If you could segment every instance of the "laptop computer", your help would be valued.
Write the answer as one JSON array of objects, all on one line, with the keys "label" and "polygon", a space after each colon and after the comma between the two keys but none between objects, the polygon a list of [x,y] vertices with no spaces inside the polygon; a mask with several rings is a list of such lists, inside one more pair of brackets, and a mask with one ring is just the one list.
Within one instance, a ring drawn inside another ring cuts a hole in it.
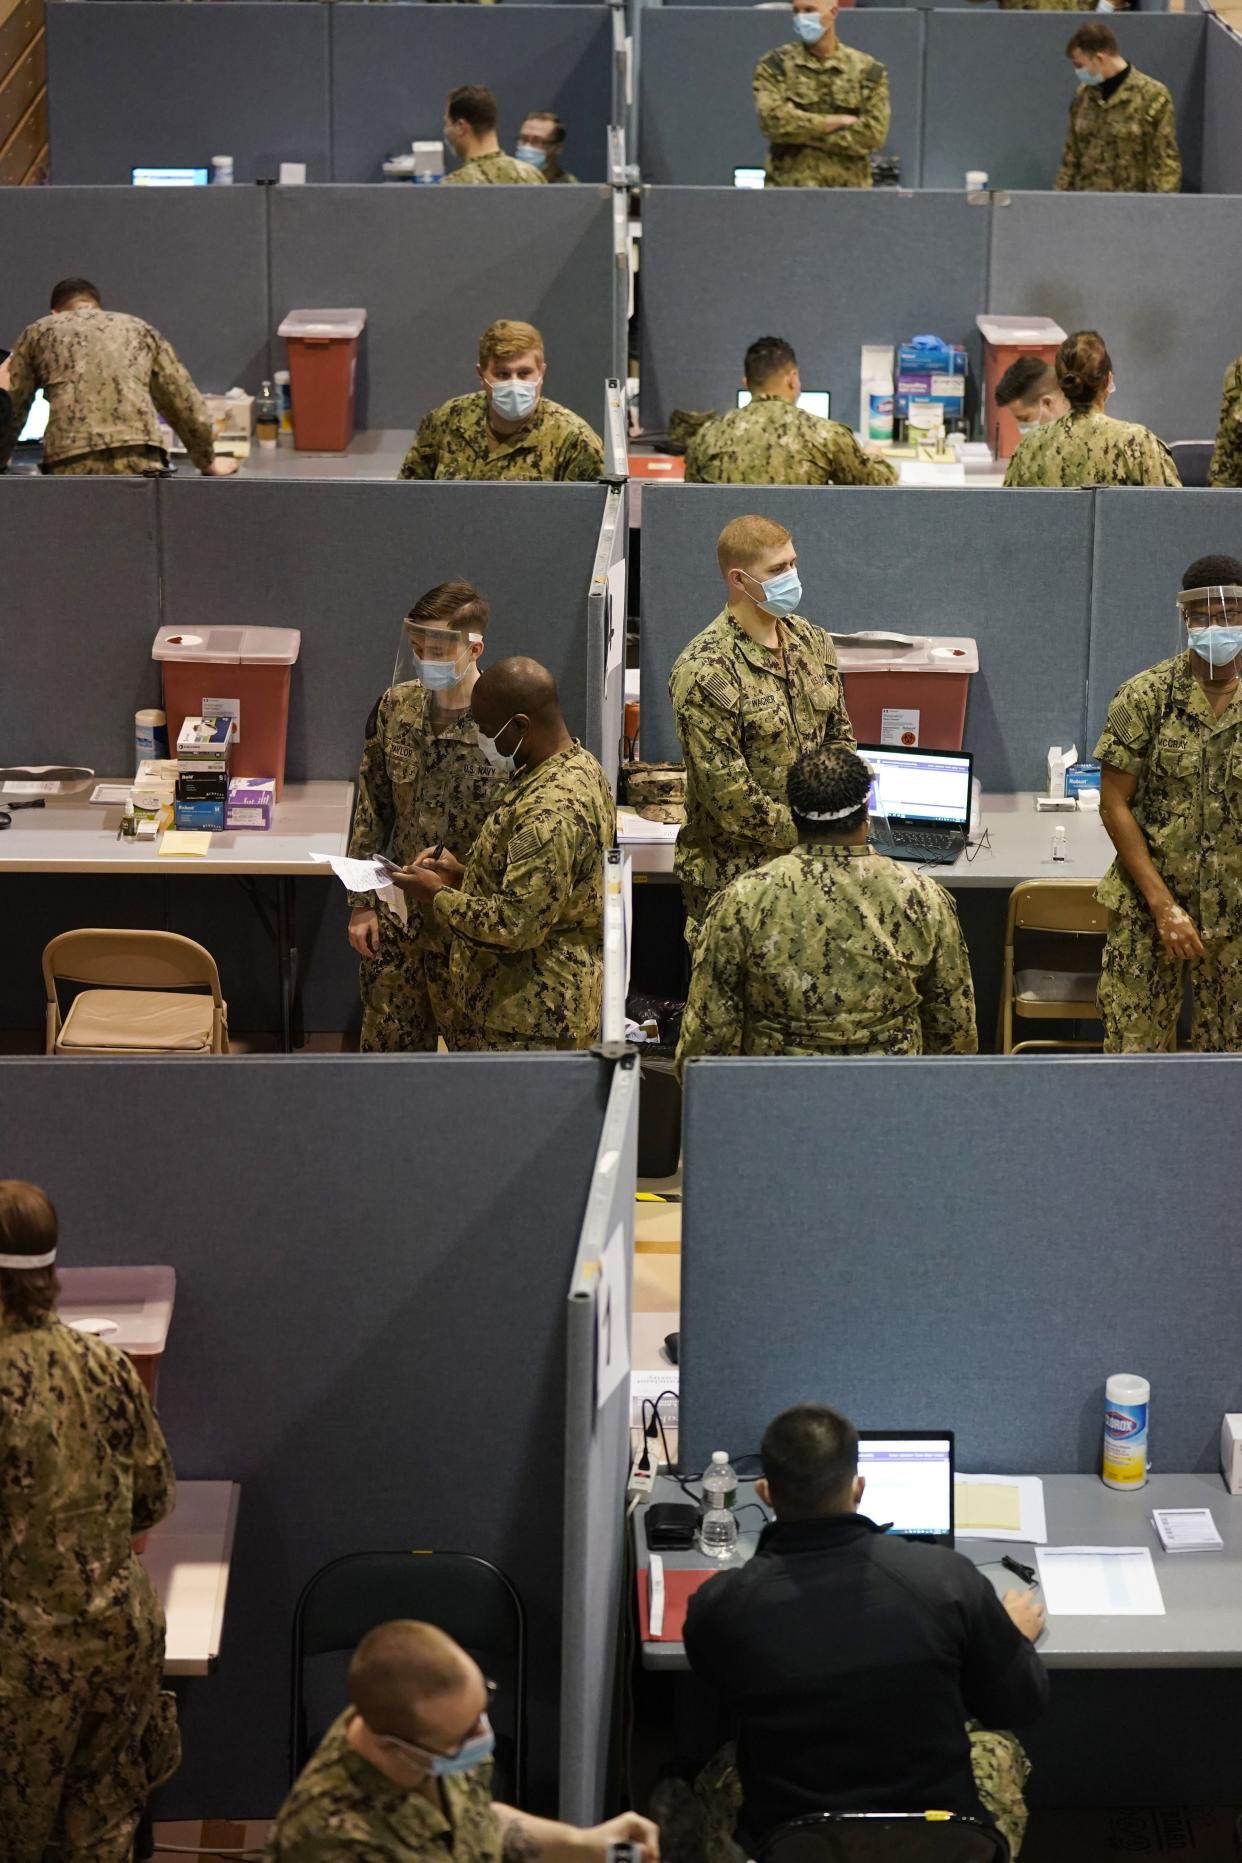
[{"label": "laptop computer", "polygon": [[733,186],[738,188],[763,189],[766,184],[766,175],[763,167],[739,166],[733,169]]},{"label": "laptop computer", "polygon": [[859,1430],[859,1473],[867,1482],[860,1510],[879,1525],[888,1524],[893,1535],[949,1546],[954,1545],[954,1435],[950,1430],[890,1432]]},{"label": "laptop computer", "polygon": [[207,166],[174,167],[160,166],[139,166],[131,169],[131,185],[152,187],[209,186],[209,175]]},{"label": "laptop computer", "polygon": [[23,457],[29,459],[41,450],[50,414],[50,406],[41,388],[36,391],[29,408],[26,420],[17,438],[16,446]]},{"label": "laptop computer", "polygon": [[[830,418],[831,395],[830,391],[805,390],[797,397],[797,406],[802,410],[825,419]],[[752,398],[751,391],[744,389],[738,389],[735,403],[739,409],[748,405]]]},{"label": "laptop computer", "polygon": [[952,864],[965,849],[971,809],[973,760],[971,752],[859,745],[858,753],[874,772],[869,804],[871,812],[870,837],[872,845],[887,856],[929,864]]}]

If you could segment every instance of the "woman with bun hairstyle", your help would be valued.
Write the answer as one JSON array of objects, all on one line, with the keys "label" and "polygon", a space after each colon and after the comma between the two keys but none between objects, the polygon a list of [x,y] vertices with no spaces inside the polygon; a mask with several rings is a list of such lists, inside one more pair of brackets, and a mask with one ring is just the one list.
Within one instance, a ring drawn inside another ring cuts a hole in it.
[{"label": "woman with bun hairstyle", "polygon": [[1175,464],[1163,443],[1144,426],[1111,418],[1103,411],[1115,385],[1111,360],[1100,334],[1090,330],[1073,333],[1062,343],[1056,358],[1057,382],[1070,407],[1065,415],[1034,430],[1021,441],[1011,460],[1003,483],[1008,487],[1078,487],[1102,485],[1179,487],[1181,482]]}]

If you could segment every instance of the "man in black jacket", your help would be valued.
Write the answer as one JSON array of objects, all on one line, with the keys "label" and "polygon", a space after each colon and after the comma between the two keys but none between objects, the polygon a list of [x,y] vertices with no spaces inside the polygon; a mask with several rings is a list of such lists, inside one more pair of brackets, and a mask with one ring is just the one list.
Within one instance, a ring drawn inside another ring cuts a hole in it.
[{"label": "man in black jacket", "polygon": [[756,1492],[777,1514],[747,1566],[710,1580],[691,1600],[683,1636],[691,1669],[719,1689],[736,1724],[742,1807],[738,1826],[752,1847],[792,1817],[825,1810],[942,1810],[992,1817],[1016,1851],[1025,1827],[1025,1755],[1012,1736],[983,1731],[1034,1720],[1048,1697],[1047,1675],[1034,1647],[1045,1617],[1032,1593],[1008,1592],[1003,1601],[969,1560],[948,1548],[896,1539],[858,1511],[865,1484],[858,1474],[858,1435],[853,1423],[826,1406],[802,1405],[786,1411],[767,1428],[761,1451],[765,1475]]}]

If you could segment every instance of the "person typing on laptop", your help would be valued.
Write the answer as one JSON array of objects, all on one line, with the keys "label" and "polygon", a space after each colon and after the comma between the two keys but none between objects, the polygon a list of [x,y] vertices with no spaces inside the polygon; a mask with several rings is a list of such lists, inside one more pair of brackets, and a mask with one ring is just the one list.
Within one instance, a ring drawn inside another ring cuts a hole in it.
[{"label": "person typing on laptop", "polygon": [[838,742],[804,752],[788,772],[785,789],[800,845],[726,885],[706,914],[693,951],[692,975],[678,1049],[679,1062],[698,1054],[834,1054],[871,1055],[977,1053],[978,1044],[971,968],[952,899],[935,881],[868,845],[871,771],[861,756]]},{"label": "person typing on laptop", "polygon": [[705,1771],[716,1803],[741,1804],[736,1826],[748,1857],[788,1819],[821,1811],[949,1811],[993,1820],[1017,1854],[1027,1819],[1022,1787],[1030,1766],[1014,1735],[990,1730],[1034,1721],[1048,1700],[1048,1677],[1035,1648],[1045,1614],[1032,1592],[1008,1591],[1003,1601],[969,1559],[942,1544],[914,1544],[859,1511],[866,1483],[859,1475],[859,1433],[846,1417],[825,1405],[803,1404],[784,1411],[767,1427],[760,1451],[765,1474],[755,1491],[775,1512],[748,1564],[710,1579],[690,1600],[683,1637],[691,1670],[719,1690],[737,1730],[736,1771],[723,1754]]}]

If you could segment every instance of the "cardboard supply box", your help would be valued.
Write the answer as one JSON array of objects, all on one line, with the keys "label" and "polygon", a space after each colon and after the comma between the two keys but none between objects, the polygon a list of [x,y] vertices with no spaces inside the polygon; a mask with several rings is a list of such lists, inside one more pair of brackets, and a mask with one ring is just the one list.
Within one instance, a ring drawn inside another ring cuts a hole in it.
[{"label": "cardboard supply box", "polygon": [[1235,1840],[1239,1813],[1232,1809],[1171,1808],[1143,1809],[1053,1810],[1034,1812],[1022,1849],[1022,1863],[1107,1863],[1111,1859],[1131,1863],[1134,1858],[1192,1856],[1196,1863],[1236,1863],[1239,1855]]},{"label": "cardboard supply box", "polygon": [[275,778],[236,778],[229,781],[226,814],[226,827],[231,830],[267,830],[271,828],[275,802]]}]

